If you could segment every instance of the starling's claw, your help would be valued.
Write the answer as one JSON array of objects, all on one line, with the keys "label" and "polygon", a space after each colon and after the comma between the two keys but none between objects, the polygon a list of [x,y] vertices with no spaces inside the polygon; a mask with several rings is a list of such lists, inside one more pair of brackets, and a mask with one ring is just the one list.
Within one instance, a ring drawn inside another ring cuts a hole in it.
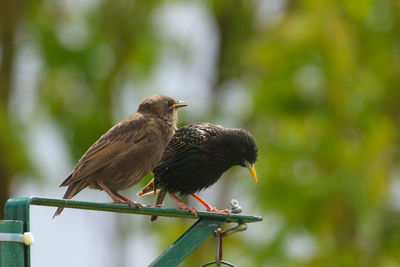
[{"label": "starling's claw", "polygon": [[182,205],[183,204],[178,204],[179,208],[179,209],[188,210],[194,215],[197,216],[197,212],[195,208],[187,205],[182,202],[184,204]]},{"label": "starling's claw", "polygon": [[227,209],[221,210],[219,210],[214,207],[213,207],[204,200],[199,196],[196,194],[191,194],[191,196],[195,198],[198,201],[204,206],[206,207],[206,211],[210,212],[227,213],[230,215],[231,213],[231,211]]},{"label": "starling's claw", "polygon": [[229,216],[231,213],[231,211],[229,209],[219,210],[214,207],[209,208],[205,209],[209,212],[225,213],[227,213]]},{"label": "starling's claw", "polygon": [[190,211],[193,215],[197,216],[197,210],[193,207],[189,206],[185,204],[185,206],[180,206],[179,204],[179,209],[186,210]]},{"label": "starling's claw", "polygon": [[174,194],[170,193],[169,192],[170,197],[176,201],[179,207],[179,209],[188,210],[194,215],[197,216],[197,212],[195,208],[190,206],[189,206],[183,202],[177,197]]}]

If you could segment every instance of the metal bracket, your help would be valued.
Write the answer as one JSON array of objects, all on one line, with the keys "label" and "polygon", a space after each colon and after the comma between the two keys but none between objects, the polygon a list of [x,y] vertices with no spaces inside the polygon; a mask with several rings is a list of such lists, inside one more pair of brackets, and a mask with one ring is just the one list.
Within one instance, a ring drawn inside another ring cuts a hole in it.
[{"label": "metal bracket", "polygon": [[[223,244],[223,237],[230,235],[234,233],[241,232],[247,230],[247,226],[246,224],[242,222],[238,222],[238,225],[234,227],[224,231],[220,228],[219,228],[213,232],[215,233],[213,233],[216,238],[216,243],[215,262],[216,266],[220,266],[222,262],[223,252],[222,246]],[[237,214],[241,213],[242,209],[239,203],[236,199],[232,199],[230,203],[231,205],[231,212]]]},{"label": "metal bracket", "polygon": [[27,232],[23,234],[9,233],[0,233],[0,242],[16,242],[23,243],[28,246],[29,246],[34,242],[34,238],[32,234],[33,233]]}]

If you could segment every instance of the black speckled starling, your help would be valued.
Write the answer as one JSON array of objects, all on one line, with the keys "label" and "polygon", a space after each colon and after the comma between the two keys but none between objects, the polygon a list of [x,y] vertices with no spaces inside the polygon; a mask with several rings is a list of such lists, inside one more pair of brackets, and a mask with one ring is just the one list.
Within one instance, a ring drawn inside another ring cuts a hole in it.
[{"label": "black speckled starling", "polygon": [[[188,106],[186,102],[178,101],[163,95],[154,95],[144,99],[139,105],[138,110],[117,124],[109,130],[94,143],[80,159],[71,173],[60,186],[68,186],[64,199],[70,199],[86,187],[104,190],[112,199],[116,203],[134,205],[141,207],[143,206],[119,194],[118,191],[128,188],[139,182],[145,176],[155,167],[161,158],[164,150],[175,133],[177,117],[177,109],[181,107]],[[59,207],[54,215],[58,215],[62,212],[63,208]]]},{"label": "black speckled starling", "polygon": [[[177,202],[180,208],[189,210],[195,214],[196,210],[180,201],[174,194],[178,193],[181,195],[191,195],[206,207],[207,211],[222,212],[228,212],[228,210],[217,210],[204,201],[195,193],[214,184],[226,170],[235,165],[246,167],[250,170],[251,174],[257,183],[257,178],[254,164],[257,159],[257,148],[253,136],[248,132],[242,129],[230,129],[208,123],[200,123],[186,126],[178,129],[165,150],[162,158],[157,167],[153,170],[154,176],[153,180],[137,194],[141,196],[152,194],[157,191],[159,194],[156,205],[161,204],[167,191],[176,202]],[[157,218],[153,215],[152,220]]]}]

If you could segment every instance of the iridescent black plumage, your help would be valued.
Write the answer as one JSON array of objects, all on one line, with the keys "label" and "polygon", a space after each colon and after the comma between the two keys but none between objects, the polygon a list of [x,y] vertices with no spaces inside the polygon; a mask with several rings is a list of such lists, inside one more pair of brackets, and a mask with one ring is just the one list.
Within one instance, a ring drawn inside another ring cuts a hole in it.
[{"label": "iridescent black plumage", "polygon": [[163,157],[157,167],[153,170],[156,188],[165,189],[169,192],[185,195],[195,193],[210,186],[215,183],[226,170],[235,165],[246,167],[245,161],[253,165],[257,158],[257,148],[254,139],[251,134],[242,129],[230,129],[207,123],[202,123],[185,126],[177,130],[173,138],[164,152]]},{"label": "iridescent black plumage", "polygon": [[248,132],[242,129],[232,129],[208,123],[202,123],[185,126],[177,130],[174,136],[169,143],[158,166],[153,170],[154,178],[149,184],[138,193],[139,196],[144,196],[156,191],[161,191],[157,204],[161,204],[166,192],[184,195],[193,194],[214,184],[226,170],[235,165],[249,168],[255,180],[257,179],[253,165],[257,159],[257,148],[253,136]]}]

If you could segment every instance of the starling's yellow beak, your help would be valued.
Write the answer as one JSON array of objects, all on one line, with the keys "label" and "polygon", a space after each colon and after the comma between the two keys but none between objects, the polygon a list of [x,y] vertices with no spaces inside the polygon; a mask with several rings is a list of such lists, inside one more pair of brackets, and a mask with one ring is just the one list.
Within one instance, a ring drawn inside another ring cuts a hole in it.
[{"label": "starling's yellow beak", "polygon": [[257,176],[256,171],[254,166],[249,163],[250,162],[245,161],[245,164],[246,166],[249,170],[252,176],[255,181],[256,183],[257,181]]},{"label": "starling's yellow beak", "polygon": [[175,101],[177,102],[173,104],[170,108],[170,109],[183,107],[188,106],[188,102],[184,101]]}]

